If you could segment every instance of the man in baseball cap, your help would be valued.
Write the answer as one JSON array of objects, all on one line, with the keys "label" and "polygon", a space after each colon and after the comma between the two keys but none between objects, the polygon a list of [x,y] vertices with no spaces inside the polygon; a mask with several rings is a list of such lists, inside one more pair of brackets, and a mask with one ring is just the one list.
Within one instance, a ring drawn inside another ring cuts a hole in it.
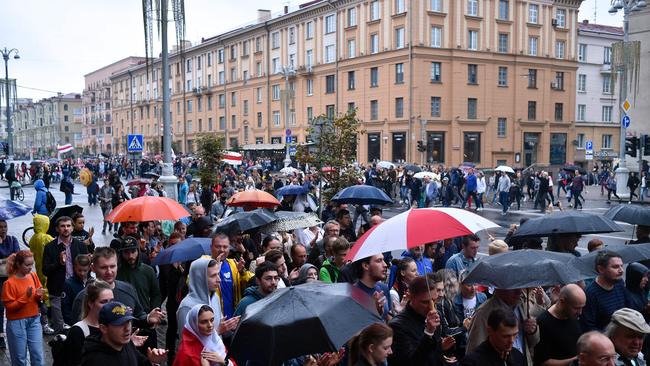
[{"label": "man in baseball cap", "polygon": [[[164,362],[166,358],[167,351],[162,349],[154,349],[148,348],[146,356],[139,352],[132,341],[132,332],[131,321],[136,319],[133,315],[132,309],[119,302],[113,301],[102,306],[102,308],[99,313],[99,328],[101,333],[101,337],[88,337],[84,345],[84,350],[82,358],[82,365],[119,365],[134,366],[148,364],[158,364]],[[142,342],[145,340],[138,340]]]},{"label": "man in baseball cap", "polygon": [[617,353],[617,365],[623,365],[646,366],[645,361],[639,357],[639,353],[641,352],[645,335],[650,333],[650,327],[646,322],[642,314],[635,310],[628,308],[622,308],[613,313],[612,317],[604,333],[611,339]]}]

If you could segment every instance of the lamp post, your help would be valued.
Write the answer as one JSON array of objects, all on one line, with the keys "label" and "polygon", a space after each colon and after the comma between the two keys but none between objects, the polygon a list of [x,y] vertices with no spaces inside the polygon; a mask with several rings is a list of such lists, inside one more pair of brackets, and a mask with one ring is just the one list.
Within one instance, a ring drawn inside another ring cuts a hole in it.
[{"label": "lamp post", "polygon": [[9,49],[5,48],[0,51],[4,59],[5,67],[5,87],[6,109],[6,113],[7,125],[6,129],[7,133],[7,144],[8,148],[7,159],[10,163],[13,159],[13,128],[11,118],[11,110],[9,104],[10,98],[10,94],[8,71],[8,62],[11,55],[14,54],[13,59],[20,59],[17,48]]},{"label": "lamp post", "polygon": [[[285,130],[289,130],[289,116],[290,112],[289,105],[289,99],[291,94],[291,90],[289,90],[289,77],[295,77],[296,71],[291,67],[283,67],[280,73],[284,76],[285,80],[284,101],[284,112]],[[285,167],[289,167],[291,163],[290,150],[290,145],[288,141],[287,141],[289,137],[288,134],[285,138],[285,158],[283,162]]]},{"label": "lamp post", "polygon": [[[617,65],[615,72],[619,72],[619,107],[620,139],[619,156],[620,154],[619,166],[616,170],[617,193],[623,198],[630,198],[630,193],[627,184],[629,176],[629,171],[626,166],[625,157],[626,128],[621,119],[626,113],[621,105],[627,98],[627,90],[628,60],[626,55],[621,65]],[[623,29],[624,33],[623,48],[627,46],[629,39],[629,21],[628,17],[631,12],[639,11],[647,6],[646,0],[612,0],[610,9],[607,11],[611,14],[616,14],[619,10],[623,10]]]}]

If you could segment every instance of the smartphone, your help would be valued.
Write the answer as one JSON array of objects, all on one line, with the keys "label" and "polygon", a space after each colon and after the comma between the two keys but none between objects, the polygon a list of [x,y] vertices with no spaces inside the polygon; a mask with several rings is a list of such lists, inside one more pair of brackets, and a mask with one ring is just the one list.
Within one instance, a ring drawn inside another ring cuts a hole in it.
[{"label": "smartphone", "polygon": [[448,329],[446,335],[444,336],[451,337],[455,337],[462,334],[465,331],[460,327],[455,327],[457,328],[452,328]]}]

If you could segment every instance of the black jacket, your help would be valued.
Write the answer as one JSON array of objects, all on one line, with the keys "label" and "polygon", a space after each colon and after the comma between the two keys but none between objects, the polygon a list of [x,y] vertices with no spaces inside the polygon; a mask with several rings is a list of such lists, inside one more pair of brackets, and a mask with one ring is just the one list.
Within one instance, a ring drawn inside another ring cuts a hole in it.
[{"label": "black jacket", "polygon": [[461,366],[526,366],[526,360],[521,352],[514,348],[510,352],[505,360],[498,354],[487,340],[486,340],[472,351],[466,355],[461,364]]},{"label": "black jacket", "polygon": [[138,351],[131,341],[123,347],[119,352],[102,342],[100,338],[95,336],[90,336],[85,340],[81,364],[83,366],[109,365],[132,366],[148,366],[152,365],[150,361],[143,354]]},{"label": "black jacket", "polygon": [[[45,246],[43,254],[43,274],[48,278],[47,283],[47,288],[50,295],[58,296],[62,293],[65,281],[66,270],[66,266],[61,264],[59,260],[61,252],[65,251],[64,245],[58,242],[58,237]],[[74,239],[72,239],[71,246],[71,258],[73,262],[77,255],[82,254],[88,254],[88,248],[85,244]]]},{"label": "black jacket", "polygon": [[406,308],[390,321],[389,325],[393,331],[393,353],[388,360],[389,365],[394,366],[409,366],[413,365],[426,366],[435,366],[442,365],[442,355],[439,345],[443,331],[443,324],[435,330],[433,337],[429,337],[424,333],[425,325],[425,318],[413,310],[409,304]]}]

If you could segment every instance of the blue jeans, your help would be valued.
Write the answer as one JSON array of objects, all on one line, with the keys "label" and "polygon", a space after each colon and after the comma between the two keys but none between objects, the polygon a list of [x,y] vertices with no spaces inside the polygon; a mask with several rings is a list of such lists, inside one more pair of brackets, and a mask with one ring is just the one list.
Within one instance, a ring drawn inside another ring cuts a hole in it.
[{"label": "blue jeans", "polygon": [[29,350],[31,365],[36,366],[44,366],[43,349],[43,342],[42,329],[39,315],[33,317],[7,321],[7,337],[8,345],[11,357],[12,366],[23,366],[27,364],[27,350]]},{"label": "blue jeans", "polygon": [[509,205],[509,192],[504,192],[506,191],[502,192],[499,192],[499,202],[501,203],[502,207],[502,212],[505,213],[507,212]]},{"label": "blue jeans", "polygon": [[68,192],[65,192],[65,205],[68,205],[72,204],[72,193]]}]

